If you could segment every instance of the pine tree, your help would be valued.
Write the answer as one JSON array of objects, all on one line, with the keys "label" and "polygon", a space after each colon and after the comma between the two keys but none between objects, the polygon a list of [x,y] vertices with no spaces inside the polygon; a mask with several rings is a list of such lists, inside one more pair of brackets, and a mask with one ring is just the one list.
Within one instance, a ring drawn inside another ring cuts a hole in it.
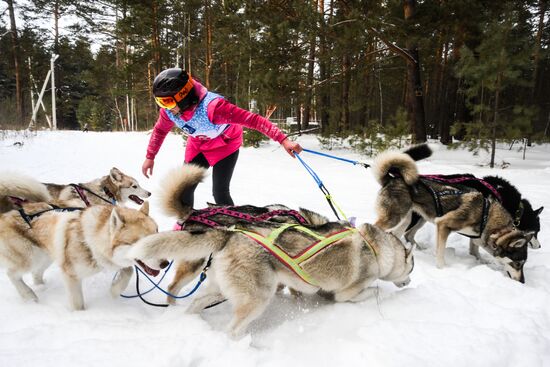
[{"label": "pine tree", "polygon": [[519,133],[526,137],[531,131],[530,117],[534,114],[515,91],[530,85],[524,77],[531,63],[529,58],[530,54],[528,47],[517,34],[522,30],[518,21],[519,12],[511,7],[503,14],[502,18],[493,20],[486,25],[481,44],[474,51],[465,46],[461,51],[462,57],[457,69],[458,75],[464,79],[465,86],[464,91],[468,99],[468,104],[475,118],[475,122],[471,124],[458,123],[454,128],[455,133],[459,128],[466,128],[466,134],[464,139],[473,150],[484,149],[490,149],[491,155],[490,168],[494,167],[496,143],[497,139],[506,140],[517,139]]}]

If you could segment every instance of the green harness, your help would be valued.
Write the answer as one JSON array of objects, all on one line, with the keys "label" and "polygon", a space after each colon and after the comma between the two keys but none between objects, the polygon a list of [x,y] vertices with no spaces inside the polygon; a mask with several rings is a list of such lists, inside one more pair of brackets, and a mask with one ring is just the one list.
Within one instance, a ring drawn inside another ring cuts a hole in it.
[{"label": "green harness", "polygon": [[[298,276],[307,283],[315,286],[319,286],[317,282],[299,265],[312,257],[329,246],[346,237],[355,233],[360,233],[356,228],[346,227],[344,230],[338,231],[327,236],[323,236],[309,229],[298,224],[283,224],[268,235],[264,236],[258,233],[233,227],[229,228],[230,231],[239,232],[252,239],[263,247]],[[316,239],[314,243],[295,256],[292,256],[287,253],[276,244],[276,240],[283,232],[291,228],[307,234]],[[376,251],[365,238],[361,235],[365,243],[376,256]]]}]

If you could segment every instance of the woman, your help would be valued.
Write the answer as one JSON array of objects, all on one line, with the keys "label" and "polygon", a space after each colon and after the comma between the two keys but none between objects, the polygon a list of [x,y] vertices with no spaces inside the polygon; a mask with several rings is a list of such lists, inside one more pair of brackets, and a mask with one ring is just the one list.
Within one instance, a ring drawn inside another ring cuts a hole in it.
[{"label": "woman", "polygon": [[[287,153],[294,157],[294,152],[300,153],[302,149],[298,143],[292,141],[266,118],[235,106],[216,93],[210,92],[181,68],[171,68],[163,71],[154,79],[153,92],[156,102],[161,108],[147,150],[146,158],[142,166],[142,172],[147,178],[153,174],[154,159],[169,131],[175,124],[188,135],[184,162],[195,164],[206,168],[213,167],[213,195],[217,205],[234,205],[229,188],[231,179],[243,139],[242,126],[257,130],[283,146]],[[185,192],[182,202],[193,206],[194,187],[190,192]]]}]

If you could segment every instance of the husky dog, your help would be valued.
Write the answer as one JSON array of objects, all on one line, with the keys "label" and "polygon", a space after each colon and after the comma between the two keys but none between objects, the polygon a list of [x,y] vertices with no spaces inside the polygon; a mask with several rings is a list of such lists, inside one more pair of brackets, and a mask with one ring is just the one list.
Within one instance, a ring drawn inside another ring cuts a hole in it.
[{"label": "husky dog", "polygon": [[68,206],[81,206],[116,204],[130,200],[140,205],[144,202],[142,198],[148,198],[151,193],[141,188],[137,180],[116,168],[112,168],[108,175],[86,183],[64,185],[49,183],[41,183],[30,177],[18,173],[6,172],[0,175],[0,213],[15,209],[19,206],[14,205],[12,199],[17,201],[48,202],[61,203]]},{"label": "husky dog", "polygon": [[[332,294],[334,300],[339,302],[363,300],[373,292],[367,287],[377,279],[390,281],[401,288],[410,282],[409,275],[414,265],[412,252],[395,236],[369,224],[360,225],[357,229],[348,227],[343,222],[330,222],[320,225],[302,225],[261,222],[257,223],[237,222],[235,229],[220,227],[189,231],[165,232],[146,237],[136,243],[130,252],[131,256],[153,269],[158,269],[169,259],[181,260],[189,262],[203,259],[212,253],[214,265],[210,270],[211,274],[207,293],[196,299],[189,307],[188,312],[199,312],[207,306],[225,299],[229,300],[233,307],[233,317],[228,331],[234,338],[242,335],[249,323],[261,315],[275,293],[278,285],[282,284],[303,293],[310,294],[320,291]],[[322,237],[326,238],[345,231],[350,232],[300,263],[300,268],[310,276],[310,281],[279,259],[282,253],[299,260]],[[253,236],[273,238],[279,255],[275,255],[255,240]],[[281,226],[286,226],[286,230],[281,232]]]},{"label": "husky dog", "polygon": [[[494,196],[510,214],[514,220],[514,225],[520,230],[527,232],[533,232],[534,234],[531,240],[528,244],[532,249],[537,249],[541,247],[538,237],[538,233],[540,230],[540,214],[544,208],[544,206],[534,210],[528,200],[522,197],[521,193],[508,181],[503,178],[496,176],[486,176],[480,180],[472,175],[461,175],[459,176],[470,178],[463,181],[460,185],[470,187],[485,194],[485,196]],[[426,222],[421,216],[413,212],[411,221],[405,233],[405,238],[408,242],[413,243],[418,247],[420,247],[414,239],[415,234]],[[486,188],[485,184],[489,184],[490,188]]]},{"label": "husky dog", "polygon": [[534,233],[520,231],[515,227],[511,216],[498,201],[490,197],[486,199],[480,191],[467,187],[458,188],[441,182],[419,178],[415,162],[406,154],[395,152],[386,152],[377,157],[373,169],[374,175],[382,187],[377,198],[376,208],[378,219],[375,224],[400,236],[409,223],[412,212],[418,213],[425,220],[435,223],[437,230],[436,263],[439,268],[445,267],[444,253],[448,236],[452,230],[472,237],[470,244],[470,253],[479,258],[479,245],[504,265],[509,275],[514,279],[524,282],[523,266],[527,258],[527,245]]},{"label": "husky dog", "polygon": [[[181,197],[185,191],[201,182],[206,174],[206,169],[190,164],[175,169],[168,173],[163,180],[163,189],[158,194],[160,199],[161,207],[166,215],[177,218],[181,227],[188,231],[197,231],[219,226],[228,227],[248,218],[250,220],[266,220],[280,223],[323,224],[329,221],[326,217],[304,209],[297,211],[292,210],[284,205],[276,204],[261,207],[250,205],[223,207],[212,205],[208,208],[200,210],[195,210],[181,201]],[[178,262],[175,275],[167,290],[171,294],[176,294],[189,282],[196,277],[205,264],[206,258],[192,262],[184,261]],[[175,304],[175,299],[168,295],[167,302],[171,304]]]},{"label": "husky dog", "polygon": [[[132,273],[133,258],[126,256],[132,244],[141,238],[157,232],[157,226],[153,219],[148,216],[149,205],[146,201],[139,210],[113,206],[99,205],[83,208],[60,209],[46,203],[25,203],[21,211],[12,211],[0,215],[0,266],[7,268],[7,275],[21,296],[27,300],[38,300],[36,294],[22,279],[23,274],[31,272],[36,284],[43,284],[43,273],[53,260],[61,269],[69,296],[71,307],[77,311],[84,308],[81,280],[104,269],[122,270],[118,278],[113,284],[111,289],[113,296],[118,296],[127,285]],[[159,274],[150,271],[151,275]]]}]

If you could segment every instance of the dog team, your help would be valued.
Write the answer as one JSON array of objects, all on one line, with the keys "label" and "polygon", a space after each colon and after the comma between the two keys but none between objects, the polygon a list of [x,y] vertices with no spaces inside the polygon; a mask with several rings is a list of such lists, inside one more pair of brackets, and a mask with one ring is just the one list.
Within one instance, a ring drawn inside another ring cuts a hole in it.
[{"label": "dog team", "polygon": [[[35,284],[43,284],[43,272],[54,262],[60,269],[72,309],[80,310],[85,308],[82,286],[82,279],[104,270],[118,272],[111,286],[111,294],[116,297],[127,287],[135,264],[154,277],[174,259],[176,270],[168,292],[175,295],[209,263],[209,279],[189,307],[188,312],[196,313],[213,304],[228,300],[234,310],[228,331],[234,339],[242,336],[251,322],[260,316],[280,287],[288,287],[292,292],[315,293],[338,302],[363,300],[373,293],[372,283],[378,279],[392,282],[399,287],[407,286],[414,266],[415,233],[427,220],[436,226],[436,266],[445,267],[445,245],[450,232],[455,232],[470,237],[470,254],[480,259],[479,246],[495,258],[512,279],[525,283],[524,267],[529,248],[539,248],[540,214],[544,208],[534,209],[515,187],[500,177],[490,176],[479,179],[472,175],[420,175],[415,162],[430,157],[431,150],[425,143],[401,152],[384,152],[375,158],[372,170],[381,187],[376,200],[377,222],[352,226],[348,221],[331,221],[321,215],[305,209],[293,210],[283,205],[255,206],[214,206],[197,210],[181,202],[182,195],[203,180],[206,170],[192,164],[171,171],[165,178],[162,191],[158,193],[163,211],[180,222],[180,230],[158,232],[158,226],[150,216],[148,202],[143,201],[152,194],[142,188],[135,179],[114,168],[105,176],[87,183],[66,185],[43,183],[19,173],[4,172],[0,177],[0,267],[5,268],[9,279],[23,299],[37,301],[38,297],[22,278],[30,272]],[[140,210],[123,207],[128,200],[140,205]],[[169,296],[168,303],[174,303],[175,299]]]}]

